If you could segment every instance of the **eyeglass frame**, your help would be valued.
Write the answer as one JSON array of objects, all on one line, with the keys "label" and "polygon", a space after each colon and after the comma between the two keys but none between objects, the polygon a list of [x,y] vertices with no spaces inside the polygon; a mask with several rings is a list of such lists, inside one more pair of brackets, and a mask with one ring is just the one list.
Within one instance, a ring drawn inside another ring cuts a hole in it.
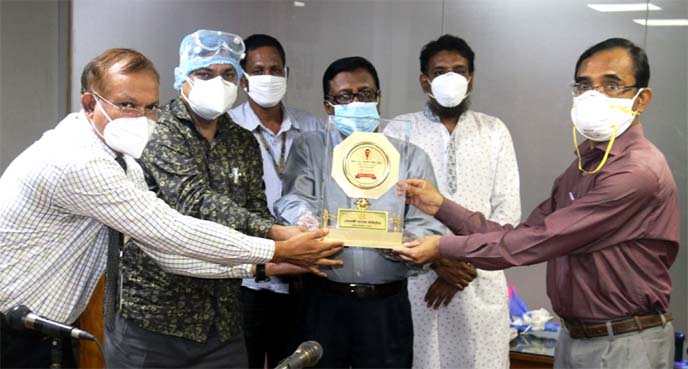
[{"label": "eyeglass frame", "polygon": [[[361,99],[359,95],[362,92],[367,92],[370,90],[364,89],[355,93],[347,91],[343,91],[336,95],[326,95],[326,101],[330,102],[334,102],[338,104],[348,104],[354,102],[357,98],[359,102],[371,102],[376,101],[380,98],[380,89],[373,91],[374,95],[370,100],[365,99]],[[347,93],[352,95],[350,101],[340,101],[338,96]]]},{"label": "eyeglass frame", "polygon": [[[611,84],[602,84],[595,86],[589,83],[581,82],[575,82],[570,84],[571,92],[573,96],[579,96],[586,92],[594,90],[599,92],[601,92],[610,97],[616,97],[620,95],[624,92],[631,89],[638,89],[642,87],[636,85],[628,86],[622,86]],[[583,85],[588,85],[590,88],[579,93],[579,87]],[[600,86],[603,89],[600,91]]]},{"label": "eyeglass frame", "polygon": [[[154,108],[143,108],[143,112],[139,109],[120,106],[105,98],[99,94],[94,91],[89,92],[97,98],[104,101],[114,108],[121,114],[128,117],[140,117],[144,116],[150,119],[157,120],[160,115],[161,115],[162,111],[158,105]],[[156,114],[152,118],[150,114]]]}]

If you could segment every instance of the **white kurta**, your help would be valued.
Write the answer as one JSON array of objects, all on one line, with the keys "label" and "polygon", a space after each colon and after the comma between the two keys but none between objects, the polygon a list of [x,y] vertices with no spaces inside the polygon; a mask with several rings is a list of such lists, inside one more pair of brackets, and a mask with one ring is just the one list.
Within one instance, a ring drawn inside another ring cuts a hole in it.
[{"label": "white kurta", "polygon": [[[411,142],[422,148],[430,156],[441,194],[471,210],[482,212],[487,218],[500,223],[518,224],[520,217],[519,175],[511,137],[504,123],[497,118],[469,110],[462,115],[451,135],[444,125],[426,107],[425,111],[402,115],[394,119],[412,121]],[[414,335],[414,354],[413,367],[419,369],[490,368],[508,368],[509,332],[508,301],[506,282],[503,272],[478,270],[478,277],[463,291],[457,293],[448,306],[436,310],[427,307],[424,298],[428,289],[438,276],[432,270],[410,279],[408,286],[413,315]],[[385,133],[395,136],[401,134],[402,125],[392,122],[385,129]],[[449,170],[449,149],[452,145],[455,149],[455,170]],[[449,184],[452,180],[457,182],[455,193],[451,193]],[[452,179],[450,173],[455,173],[456,177]]]}]

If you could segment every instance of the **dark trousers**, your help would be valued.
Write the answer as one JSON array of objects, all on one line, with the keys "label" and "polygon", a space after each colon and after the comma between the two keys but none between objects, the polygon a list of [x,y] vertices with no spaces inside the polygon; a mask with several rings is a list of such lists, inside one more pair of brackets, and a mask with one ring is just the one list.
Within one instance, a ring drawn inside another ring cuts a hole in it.
[{"label": "dark trousers", "polygon": [[[0,313],[0,368],[49,368],[52,362],[52,338],[46,336],[38,332],[26,330],[15,330],[8,327],[4,321],[4,317]],[[72,341],[69,339],[62,339],[62,344],[57,354],[61,356],[61,360],[62,368],[75,368],[76,366],[72,348]]]},{"label": "dark trousers", "polygon": [[314,283],[306,281],[304,288],[305,318],[305,340],[315,340],[323,346],[323,356],[316,367],[323,368],[410,368],[412,364],[413,346],[413,330],[410,304],[405,286],[396,294],[390,296],[377,298],[360,298],[331,291],[319,283]]},{"label": "dark trousers", "polygon": [[214,325],[210,330],[208,339],[202,343],[174,336],[166,335],[143,329],[131,320],[127,320],[118,315],[115,320],[114,329],[111,331],[105,330],[105,342],[106,362],[108,368],[246,368],[247,364],[245,344],[243,336],[234,337],[227,341],[222,342]]},{"label": "dark trousers", "polygon": [[274,368],[280,361],[293,353],[301,342],[301,323],[300,294],[296,293],[288,294],[281,294],[266,290],[253,290],[242,286],[241,291],[241,300],[243,316],[243,328],[248,354],[248,363],[251,368],[264,368],[265,359],[267,354],[267,368]]}]

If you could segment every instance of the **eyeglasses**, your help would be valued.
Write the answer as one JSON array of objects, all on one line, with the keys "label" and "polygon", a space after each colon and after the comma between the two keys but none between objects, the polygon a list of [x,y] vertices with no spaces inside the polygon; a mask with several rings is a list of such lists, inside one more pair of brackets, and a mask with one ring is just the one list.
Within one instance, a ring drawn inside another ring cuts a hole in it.
[{"label": "eyeglasses", "polygon": [[624,92],[631,89],[637,89],[639,86],[626,86],[611,84],[609,84],[594,86],[588,83],[573,83],[569,86],[572,88],[572,95],[577,96],[589,91],[596,90],[602,92],[608,96],[611,97],[619,96]]},{"label": "eyeglasses", "polygon": [[151,106],[141,109],[133,108],[130,103],[126,103],[116,104],[107,99],[92,91],[91,93],[99,99],[104,101],[108,104],[114,108],[122,115],[128,117],[138,117],[145,116],[150,119],[157,120],[161,113],[161,109],[157,105]]},{"label": "eyeglasses", "polygon": [[329,100],[334,100],[338,104],[348,104],[354,101],[355,98],[357,98],[359,102],[373,102],[378,98],[379,94],[379,90],[375,91],[370,89],[362,89],[356,93],[349,91],[343,91],[333,96],[329,96],[325,97]]}]

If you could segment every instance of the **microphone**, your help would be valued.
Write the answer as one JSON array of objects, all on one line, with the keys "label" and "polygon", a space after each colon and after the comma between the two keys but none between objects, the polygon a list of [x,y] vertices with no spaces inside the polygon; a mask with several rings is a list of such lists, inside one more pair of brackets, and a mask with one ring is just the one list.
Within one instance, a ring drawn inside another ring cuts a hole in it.
[{"label": "microphone", "polygon": [[20,330],[26,329],[38,331],[48,336],[59,338],[60,337],[91,340],[95,342],[95,337],[87,332],[68,325],[62,324],[34,314],[29,308],[24,305],[17,305],[9,310],[6,314],[6,320],[9,326],[15,329]]},{"label": "microphone", "polygon": [[279,363],[275,369],[300,369],[316,365],[323,353],[322,345],[315,341],[306,341],[299,345],[294,353]]}]

